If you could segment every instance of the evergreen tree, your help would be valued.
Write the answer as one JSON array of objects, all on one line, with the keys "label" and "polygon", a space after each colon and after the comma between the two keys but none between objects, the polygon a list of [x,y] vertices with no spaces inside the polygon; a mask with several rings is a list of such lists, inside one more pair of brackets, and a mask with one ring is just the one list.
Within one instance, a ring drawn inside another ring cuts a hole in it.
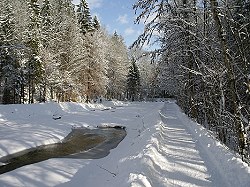
[{"label": "evergreen tree", "polygon": [[41,31],[41,37],[42,45],[46,47],[52,38],[49,37],[52,35],[52,25],[53,27],[51,12],[52,14],[52,8],[49,0],[43,0],[42,6],[41,9],[41,27],[40,25]]},{"label": "evergreen tree", "polygon": [[[70,0],[38,0],[20,1],[16,0],[10,1],[5,1],[0,3],[1,9],[1,20],[4,20],[7,13],[2,11],[5,4],[18,5],[18,8],[14,9],[15,26],[13,35],[17,41],[12,43],[13,55],[10,56],[17,60],[16,65],[12,59],[13,67],[6,65],[8,55],[4,54],[6,50],[1,50],[1,54],[6,57],[0,59],[5,62],[1,64],[1,85],[0,96],[12,96],[9,98],[5,97],[7,102],[13,102],[17,101],[23,103],[27,102],[32,103],[38,101],[44,101],[49,98],[64,101],[76,100],[81,101],[85,100],[90,101],[96,97],[106,95],[107,89],[111,94],[111,98],[124,98],[126,90],[126,83],[128,68],[128,61],[127,50],[122,37],[117,34],[110,36],[101,27],[97,17],[91,18],[90,12],[86,1],[82,0],[75,13],[74,6]],[[10,76],[8,83],[4,84],[6,79],[2,77]],[[6,27],[1,27],[1,38],[4,36],[2,31]],[[1,40],[1,46],[5,46],[5,40]],[[3,91],[4,85],[9,86],[10,88]],[[1,26],[5,24],[5,21],[1,21]],[[14,75],[18,75],[18,79],[14,79]],[[8,54],[12,51],[8,49]],[[11,82],[15,82],[15,87]],[[11,69],[16,71],[9,71]]]},{"label": "evergreen tree", "polygon": [[98,19],[97,16],[94,16],[93,21],[93,26],[95,30],[99,30],[100,28],[100,24]]},{"label": "evergreen tree", "polygon": [[92,20],[87,2],[85,0],[81,0],[78,6],[76,13],[81,34],[83,54],[81,59],[77,62],[78,66],[77,65],[76,70],[78,77],[77,83],[82,86],[78,89],[82,91],[82,96],[84,96],[86,102],[89,102],[97,97],[105,94],[106,80],[106,62],[104,53],[105,49],[105,43],[103,40],[103,34],[100,28],[100,25],[96,17]]},{"label": "evergreen tree", "polygon": [[[164,88],[162,85],[160,81],[164,81],[164,79],[159,80],[157,69],[158,67],[157,63],[152,63],[151,55],[151,52],[146,50],[136,48],[132,48],[129,52],[129,56],[133,56],[136,60],[138,67],[140,71],[141,95],[141,97],[145,99],[150,98],[155,98],[153,97],[159,96],[164,97],[164,95],[159,91],[162,89],[164,92]],[[161,88],[160,87],[161,84]]]},{"label": "evergreen tree", "polygon": [[26,45],[29,49],[29,58],[27,63],[26,64],[26,69],[27,75],[26,73],[26,78],[28,82],[28,95],[29,93],[28,102],[30,103],[34,103],[34,98],[36,91],[37,85],[38,87],[43,75],[43,69],[39,50],[40,44],[39,36],[40,32],[41,17],[40,16],[40,8],[38,2],[38,0],[30,0],[28,3],[30,15],[29,18],[29,28],[27,28],[26,33]]},{"label": "evergreen tree", "polygon": [[[20,80],[19,67],[19,63],[17,57],[17,48],[16,50],[17,40],[15,30],[15,25],[13,12],[12,7],[9,2],[5,0],[0,8],[1,12],[0,17],[0,83],[1,87],[0,92],[0,97],[2,94],[2,103],[7,104],[17,103],[18,87],[18,81]],[[1,101],[1,96],[0,98],[0,103]]]},{"label": "evergreen tree", "polygon": [[41,11],[40,15],[41,19],[40,30],[39,38],[41,43],[39,47],[39,52],[43,66],[44,70],[44,74],[42,80],[40,81],[39,96],[38,95],[39,101],[45,101],[47,96],[47,91],[49,87],[50,89],[53,81],[50,82],[50,77],[57,72],[56,70],[52,71],[51,70],[55,65],[53,61],[53,55],[55,54],[52,54],[53,48],[53,42],[56,37],[52,15],[53,11],[52,6],[50,2],[50,0],[43,0],[43,1],[41,5]]},{"label": "evergreen tree", "polygon": [[140,75],[138,67],[134,58],[132,58],[131,64],[129,68],[129,71],[127,77],[127,89],[128,99],[132,99],[130,100],[134,101],[138,99],[139,99],[140,89],[141,85],[140,84]]},{"label": "evergreen tree", "polygon": [[77,5],[77,10],[76,10],[78,21],[80,27],[81,33],[85,35],[87,33],[93,31],[92,19],[89,8],[88,4],[86,0],[81,0],[79,5]]}]

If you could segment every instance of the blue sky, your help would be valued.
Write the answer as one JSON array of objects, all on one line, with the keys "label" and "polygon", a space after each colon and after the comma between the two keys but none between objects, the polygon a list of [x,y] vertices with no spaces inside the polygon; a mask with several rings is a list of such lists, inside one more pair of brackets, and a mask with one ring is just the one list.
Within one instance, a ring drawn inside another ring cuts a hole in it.
[{"label": "blue sky", "polygon": [[[97,15],[102,25],[107,29],[109,33],[114,33],[116,30],[118,34],[122,35],[124,39],[127,46],[130,46],[133,42],[133,41],[137,39],[138,35],[142,33],[143,31],[143,25],[134,24],[134,23],[136,16],[132,7],[136,0],[87,0],[92,15]],[[79,0],[73,0],[74,5],[75,4],[79,4]]]}]

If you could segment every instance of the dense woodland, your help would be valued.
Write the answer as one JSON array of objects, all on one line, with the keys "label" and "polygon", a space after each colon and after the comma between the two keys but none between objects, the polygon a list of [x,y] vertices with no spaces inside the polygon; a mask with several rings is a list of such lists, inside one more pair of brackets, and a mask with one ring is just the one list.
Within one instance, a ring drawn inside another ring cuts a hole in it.
[{"label": "dense woodland", "polygon": [[[249,160],[250,150],[249,144],[250,118],[250,31],[250,0],[138,0],[133,7],[137,16],[136,23],[145,22],[144,32],[128,51],[122,38],[118,33],[108,34],[96,17],[92,17],[86,0],[81,0],[79,6],[74,6],[70,0],[1,0],[0,6],[0,101],[3,104],[44,102],[50,100],[65,101],[90,102],[100,97],[120,99],[139,100],[157,97],[174,97],[185,112],[195,120],[210,130],[214,131],[219,139],[229,147],[240,154],[244,160]],[[161,48],[151,52],[146,52],[140,49],[143,45],[151,43]]]},{"label": "dense woodland", "polygon": [[[139,92],[133,90],[139,90],[140,85],[133,85],[130,80],[134,78],[140,79],[139,72],[131,71],[135,64],[131,62],[132,57],[138,53],[134,50],[129,52],[121,36],[117,33],[109,34],[101,25],[96,17],[91,15],[87,1],[81,0],[79,5],[76,6],[72,4],[71,0],[15,0],[13,1],[5,0],[0,2],[0,85],[0,103],[6,104],[43,102],[47,100],[88,102],[93,101],[100,97],[122,99],[138,99],[142,97]],[[149,78],[144,77],[144,88],[150,83]],[[139,63],[139,59],[135,66],[137,67]]]},{"label": "dense woodland", "polygon": [[242,155],[244,159],[249,159],[250,95],[250,0],[162,0],[158,1],[154,0],[138,0],[134,7],[138,15],[136,22],[144,21],[146,24],[145,31],[138,39],[134,45],[139,46],[148,41],[156,42],[161,46],[159,50],[155,51],[153,55],[158,57],[158,66],[157,85],[167,94],[175,97],[178,103],[187,114],[209,129],[215,131],[220,140],[234,150]]}]

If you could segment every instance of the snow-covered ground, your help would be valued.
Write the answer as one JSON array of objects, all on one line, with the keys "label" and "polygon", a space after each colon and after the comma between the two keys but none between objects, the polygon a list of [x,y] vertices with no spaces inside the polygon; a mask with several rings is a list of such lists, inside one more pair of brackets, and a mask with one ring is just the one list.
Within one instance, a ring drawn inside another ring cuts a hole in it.
[{"label": "snow-covered ground", "polygon": [[[68,159],[64,158],[53,159],[22,167],[13,171],[0,175],[0,187],[46,187],[50,186],[63,187],[125,187],[129,186],[140,187],[203,186],[228,186],[246,187],[250,186],[250,168],[238,157],[215,139],[212,134],[199,125],[190,120],[179,108],[174,101],[169,100],[165,102],[140,102],[136,103],[108,102],[101,104],[90,105],[75,103],[54,103],[23,105],[14,105],[0,106],[0,157],[39,145],[52,143],[60,141],[70,132],[72,127],[94,127],[102,125],[119,125],[126,126],[127,135],[123,141],[104,158],[94,160]],[[62,117],[56,120],[52,119]]]}]

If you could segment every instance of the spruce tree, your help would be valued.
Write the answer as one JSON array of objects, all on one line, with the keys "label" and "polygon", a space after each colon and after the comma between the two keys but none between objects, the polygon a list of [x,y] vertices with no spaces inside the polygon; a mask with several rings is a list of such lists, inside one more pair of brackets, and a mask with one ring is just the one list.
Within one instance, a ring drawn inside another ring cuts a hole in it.
[{"label": "spruce tree", "polygon": [[[16,102],[17,91],[18,85],[18,81],[20,77],[19,74],[19,64],[17,58],[17,52],[16,48],[17,40],[16,38],[14,17],[12,7],[9,2],[5,0],[3,4],[4,5],[0,7],[0,9],[2,13],[0,16],[0,83],[1,87],[0,92],[0,97],[2,94],[2,103],[5,104],[11,104]],[[1,96],[0,98],[0,103],[1,101]]]},{"label": "spruce tree", "polygon": [[40,44],[39,49],[40,47],[39,53],[44,69],[44,74],[42,80],[40,80],[39,99],[39,101],[45,101],[47,96],[46,95],[47,89],[52,86],[50,86],[49,77],[51,76],[52,58],[53,54],[52,53],[52,42],[56,37],[55,33],[54,32],[54,28],[52,16],[52,6],[50,2],[50,0],[43,0],[42,4],[41,5],[41,10],[40,17],[41,21],[39,29],[40,29],[39,40],[40,40]]},{"label": "spruce tree", "polygon": [[93,31],[92,19],[89,8],[88,4],[86,0],[81,0],[79,5],[77,5],[77,12],[76,10],[79,25],[80,27],[81,33],[85,35],[87,33]]},{"label": "spruce tree", "polygon": [[100,24],[98,19],[97,16],[94,16],[93,21],[93,26],[95,30],[99,30],[100,28]]},{"label": "spruce tree", "polygon": [[50,41],[50,37],[52,34],[52,26],[53,26],[51,14],[52,8],[49,0],[43,0],[42,6],[41,9],[41,37],[42,45],[44,46],[48,46],[48,42]]},{"label": "spruce tree", "polygon": [[29,27],[26,32],[26,45],[29,49],[29,58],[26,64],[26,72],[27,70],[26,78],[28,82],[29,98],[29,103],[34,103],[34,98],[36,90],[36,88],[42,79],[43,71],[41,59],[39,52],[40,40],[39,41],[40,27],[41,22],[40,15],[40,8],[38,2],[38,0],[30,0],[28,3],[30,13],[29,20]]},{"label": "spruce tree", "polygon": [[140,90],[140,75],[138,67],[134,58],[132,58],[131,64],[129,68],[129,72],[127,78],[127,87],[128,99],[131,99],[133,101],[139,98]]}]

